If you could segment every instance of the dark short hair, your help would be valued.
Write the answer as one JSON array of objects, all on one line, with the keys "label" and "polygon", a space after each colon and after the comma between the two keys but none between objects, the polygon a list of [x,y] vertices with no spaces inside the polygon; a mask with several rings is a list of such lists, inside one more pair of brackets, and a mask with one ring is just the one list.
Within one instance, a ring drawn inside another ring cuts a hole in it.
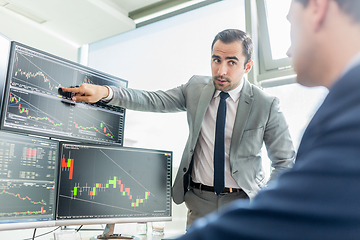
[{"label": "dark short hair", "polygon": [[215,42],[219,40],[224,43],[227,44],[237,41],[241,42],[243,46],[243,53],[246,58],[245,66],[252,58],[253,50],[253,44],[251,38],[244,32],[240,30],[236,29],[227,29],[218,33],[215,37],[213,41],[211,46],[211,50],[213,50],[213,45],[214,47]]},{"label": "dark short hair", "polygon": [[[332,0],[336,2],[341,10],[348,15],[356,22],[360,23],[360,1],[358,0]],[[309,2],[309,0],[293,0],[302,3],[306,7]]]}]

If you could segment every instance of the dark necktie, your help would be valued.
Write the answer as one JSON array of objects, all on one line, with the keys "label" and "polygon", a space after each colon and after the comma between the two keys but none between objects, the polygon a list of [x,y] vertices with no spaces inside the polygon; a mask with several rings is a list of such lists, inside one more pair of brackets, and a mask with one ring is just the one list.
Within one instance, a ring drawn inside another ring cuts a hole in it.
[{"label": "dark necktie", "polygon": [[214,153],[214,189],[216,194],[219,195],[224,188],[224,172],[225,152],[225,147],[224,138],[225,140],[224,134],[225,130],[226,110],[226,100],[229,96],[229,94],[225,92],[220,92],[220,100],[217,113],[216,124],[215,138]]}]

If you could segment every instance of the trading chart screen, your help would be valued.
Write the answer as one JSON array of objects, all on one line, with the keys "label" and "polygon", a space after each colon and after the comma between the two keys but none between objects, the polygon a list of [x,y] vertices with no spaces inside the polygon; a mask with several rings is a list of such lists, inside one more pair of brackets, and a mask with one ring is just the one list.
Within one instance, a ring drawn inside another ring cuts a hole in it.
[{"label": "trading chart screen", "polygon": [[57,216],[57,220],[78,220],[79,224],[86,224],[88,219],[92,224],[98,222],[102,219],[112,219],[117,218],[119,222],[128,222],[137,221],[141,218],[151,221],[155,218],[171,218],[171,184],[172,152],[155,150],[83,144],[63,143],[60,152],[61,156]]},{"label": "trading chart screen", "polygon": [[69,98],[60,94],[61,87],[79,86],[83,83],[88,83],[102,85],[112,85],[122,87],[127,87],[127,81],[121,79],[57,57],[18,43],[12,42],[8,75],[2,115],[2,129],[47,136],[60,139],[74,139],[87,142],[94,142],[113,143],[122,145],[125,114],[125,109],[118,107],[105,105],[100,102],[95,104],[75,103]]},{"label": "trading chart screen", "polygon": [[47,221],[52,220],[55,218],[58,168],[58,155],[59,145],[57,141],[27,136],[1,131],[0,136],[0,223],[29,222],[38,221]]}]

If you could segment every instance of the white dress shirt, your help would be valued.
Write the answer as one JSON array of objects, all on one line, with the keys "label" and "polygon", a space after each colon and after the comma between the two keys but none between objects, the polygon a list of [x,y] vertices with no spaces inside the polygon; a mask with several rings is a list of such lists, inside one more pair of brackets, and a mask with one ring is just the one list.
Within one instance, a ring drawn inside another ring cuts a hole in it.
[{"label": "white dress shirt", "polygon": [[[215,130],[217,111],[220,99],[220,91],[216,90],[207,110],[204,117],[194,153],[192,179],[195,182],[210,186],[213,186],[214,172],[213,159],[214,155]],[[230,96],[226,100],[227,107],[225,127],[225,187],[230,188],[239,188],[239,187],[231,175],[229,156],[231,140],[237,109],[241,91],[244,84],[244,80],[242,80],[240,85],[236,88],[228,92]]]}]

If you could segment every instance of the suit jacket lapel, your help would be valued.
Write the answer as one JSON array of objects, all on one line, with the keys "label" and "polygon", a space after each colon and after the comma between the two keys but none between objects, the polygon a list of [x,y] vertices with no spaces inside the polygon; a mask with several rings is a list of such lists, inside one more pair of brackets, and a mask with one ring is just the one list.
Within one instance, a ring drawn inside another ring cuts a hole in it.
[{"label": "suit jacket lapel", "polygon": [[192,146],[195,146],[201,127],[202,122],[204,118],[206,111],[213,96],[215,91],[215,87],[212,81],[209,81],[209,82],[205,87],[201,93],[199,100],[198,107],[197,107],[195,119],[193,127],[193,131]]},{"label": "suit jacket lapel", "polygon": [[252,90],[251,85],[248,81],[244,79],[244,85],[240,96],[238,105],[237,110],[236,117],[233,130],[231,143],[230,148],[230,160],[232,155],[236,152],[238,146],[239,146],[242,134],[243,134],[244,128],[247,122],[248,116],[249,116],[253,100],[253,94]]}]

